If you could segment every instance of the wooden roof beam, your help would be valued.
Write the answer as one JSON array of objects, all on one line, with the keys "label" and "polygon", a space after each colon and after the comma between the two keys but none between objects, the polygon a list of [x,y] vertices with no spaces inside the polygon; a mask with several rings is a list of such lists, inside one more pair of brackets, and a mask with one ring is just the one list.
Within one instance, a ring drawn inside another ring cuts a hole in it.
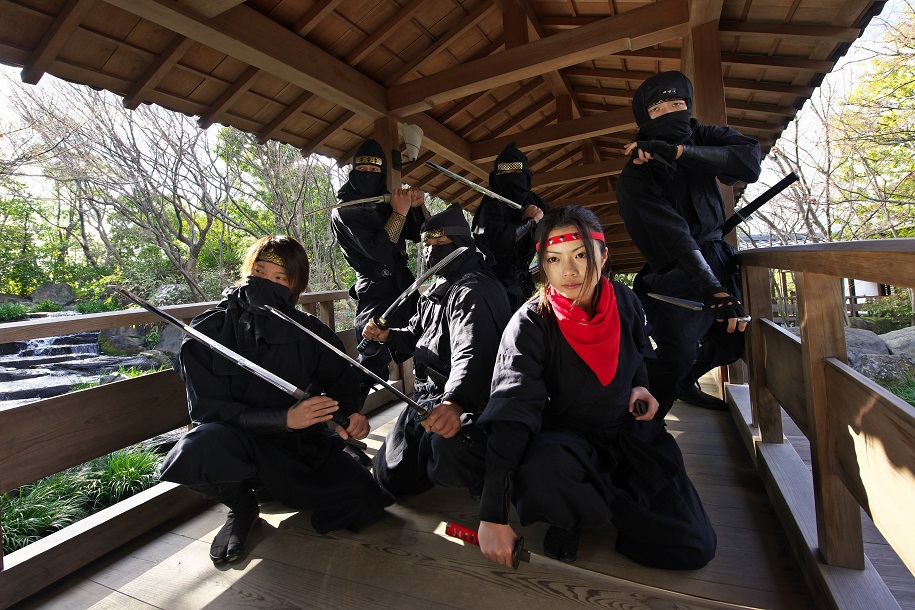
[{"label": "wooden roof beam", "polygon": [[794,118],[799,110],[795,106],[790,106],[749,102],[745,102],[737,100],[729,100],[726,108],[730,111],[743,111],[770,115],[779,117]]},{"label": "wooden roof beam", "polygon": [[684,35],[689,16],[685,0],[661,0],[656,3],[603,19],[590,25],[535,41],[491,56],[473,61],[424,77],[388,88],[386,97],[389,109],[401,115],[413,114],[445,102],[477,92],[524,79],[624,50],[654,45]]},{"label": "wooden roof beam", "polygon": [[533,178],[533,187],[538,188],[555,184],[585,180],[612,175],[618,175],[629,160],[628,156],[617,158],[586,165],[573,166],[565,169],[535,174]]},{"label": "wooden roof beam", "polygon": [[123,100],[124,107],[131,110],[135,109],[145,100],[149,92],[153,91],[158,84],[172,69],[179,60],[196,42],[182,35],[176,35],[169,43],[165,49],[147,69],[144,73],[133,85]]},{"label": "wooden roof beam", "polygon": [[525,150],[558,144],[565,144],[601,135],[636,128],[635,120],[629,107],[562,122],[535,130],[526,130],[519,133],[471,144],[471,159],[478,163],[494,159],[509,142],[515,141],[519,149]]},{"label": "wooden roof beam", "polygon": [[285,108],[258,134],[258,143],[263,144],[280,132],[284,123],[295,114],[300,112],[304,107],[315,95],[308,91],[304,91],[297,99]]},{"label": "wooden roof beam", "polygon": [[790,85],[758,81],[725,78],[723,83],[725,89],[732,89],[748,91],[760,91],[805,97],[809,98],[814,93],[814,87]]},{"label": "wooden roof beam", "polygon": [[246,0],[178,0],[179,3],[184,5],[207,18],[211,18],[228,10],[237,5],[241,4]]},{"label": "wooden roof beam", "polygon": [[421,69],[423,65],[444,50],[455,40],[461,37],[485,18],[495,9],[494,5],[487,2],[483,3],[462,19],[455,26],[448,28],[447,32],[432,45],[423,51],[398,70],[386,84],[392,85],[401,83],[408,76]]},{"label": "wooden roof beam", "polygon": [[293,25],[292,30],[300,36],[304,37],[313,30],[316,26],[339,6],[343,0],[319,0]]},{"label": "wooden roof beam", "polygon": [[477,117],[469,124],[458,132],[462,137],[467,138],[472,132],[481,127],[488,121],[511,106],[524,97],[532,94],[544,85],[544,81],[537,77],[508,96],[497,104],[490,106],[484,113]]},{"label": "wooden roof beam", "polygon": [[96,0],[68,0],[56,17],[40,42],[29,58],[21,72],[22,81],[29,84],[37,84],[56,57],[93,5]]},{"label": "wooden roof beam", "polygon": [[395,13],[395,15],[384,23],[381,27],[376,30],[346,56],[345,63],[351,66],[355,66],[359,63],[380,45],[399,27],[406,21],[408,21],[419,8],[425,0],[411,0],[408,4]]},{"label": "wooden roof beam", "polygon": [[320,134],[305,145],[301,149],[302,156],[307,157],[342,129],[356,114],[351,111],[344,111],[340,117],[323,130]]},{"label": "wooden roof beam", "polygon": [[618,202],[614,191],[608,192],[601,192],[574,197],[559,199],[550,202],[553,207],[564,207],[574,205],[584,207],[594,207],[602,205],[614,205]]},{"label": "wooden roof beam", "polygon": [[229,87],[220,96],[197,121],[198,125],[201,129],[206,129],[218,120],[218,117],[231,107],[253,84],[262,71],[254,66],[249,66],[241,76]]}]

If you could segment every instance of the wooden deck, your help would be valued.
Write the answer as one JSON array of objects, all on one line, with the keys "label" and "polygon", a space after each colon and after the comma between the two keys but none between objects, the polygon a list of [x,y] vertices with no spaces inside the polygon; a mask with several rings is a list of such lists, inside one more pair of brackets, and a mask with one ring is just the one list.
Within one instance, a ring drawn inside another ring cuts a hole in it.
[{"label": "wooden deck", "polygon": [[[582,604],[631,608],[707,608],[741,606],[769,608],[812,608],[813,602],[756,471],[741,442],[728,413],[704,411],[679,403],[669,417],[669,427],[681,446],[688,469],[720,538],[716,558],[704,569],[687,573],[644,568],[612,551],[615,532],[611,526],[584,532],[580,557],[574,566],[522,564],[517,572],[492,565],[476,550],[441,534],[447,520],[476,525],[476,506],[464,490],[437,489],[392,506],[388,517],[360,534],[341,532],[319,537],[310,527],[309,517],[271,502],[262,507],[263,522],[256,529],[246,557],[235,565],[214,567],[206,557],[210,541],[224,520],[225,508],[216,506],[153,530],[20,604],[18,608],[297,608],[301,607],[426,608],[484,608],[497,607],[556,608]],[[401,405],[394,405],[372,415],[373,432],[368,440],[374,452]],[[521,529],[529,549],[540,552],[545,526],[537,525]]]}]

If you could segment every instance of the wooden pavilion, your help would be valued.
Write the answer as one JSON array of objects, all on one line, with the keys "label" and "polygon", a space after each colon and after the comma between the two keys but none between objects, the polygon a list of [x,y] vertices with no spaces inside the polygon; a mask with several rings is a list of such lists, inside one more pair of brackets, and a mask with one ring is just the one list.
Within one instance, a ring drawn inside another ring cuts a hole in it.
[{"label": "wooden pavilion", "polygon": [[[120,94],[129,109],[148,102],[198,117],[202,128],[220,122],[256,135],[261,143],[274,139],[348,163],[360,141],[371,135],[389,151],[400,149],[399,124],[414,123],[425,132],[420,161],[432,160],[483,185],[499,150],[513,140],[531,158],[535,191],[555,206],[576,204],[592,207],[604,223],[615,272],[633,272],[643,264],[617,213],[613,184],[626,161],[621,149],[636,133],[629,102],[639,83],[661,70],[682,69],[695,84],[695,114],[703,123],[728,124],[759,140],[765,153],[884,2],[863,0],[0,0],[0,62],[22,67],[22,80],[35,84],[46,74]],[[513,603],[544,607],[576,602],[662,607],[724,603],[771,607],[915,607],[915,538],[905,516],[915,501],[915,410],[850,369],[846,363],[840,277],[915,287],[915,249],[907,239],[875,242],[777,248],[743,254],[747,299],[754,321],[749,332],[748,385],[737,375],[724,385],[736,429],[684,407],[675,429],[698,457],[709,448],[733,469],[707,459],[688,460],[693,478],[708,478],[707,494],[727,496],[716,528],[734,528],[753,541],[733,546],[717,567],[686,576],[639,569],[598,544],[573,572],[498,573],[432,537],[430,514],[473,520],[472,504],[434,498],[398,509],[399,533],[377,532],[367,540],[343,537],[330,546],[279,509],[267,521],[278,530],[275,540],[317,549],[299,564],[262,540],[240,573],[199,566],[183,581],[166,569],[145,583],[143,596],[117,588],[146,566],[167,563],[219,525],[212,509],[185,523],[179,515],[200,503],[184,489],[163,485],[0,560],[0,607],[8,607],[111,551],[140,560],[102,559],[107,581],[83,570],[66,598],[38,598],[30,603],[200,607],[204,605],[299,606],[389,605],[469,607]],[[169,372],[0,411],[0,493],[188,422],[178,376]],[[0,325],[0,342],[150,321],[148,313],[120,312],[60,321]],[[793,270],[799,288],[800,341],[771,322],[770,269]],[[479,199],[473,192],[418,163],[389,173],[388,185],[402,181],[473,210]],[[416,595],[409,571],[428,576],[439,570],[468,579],[484,592],[464,595],[437,581]],[[332,324],[337,292],[302,296]],[[330,560],[345,551],[363,560],[352,574]],[[312,575],[305,595],[285,581]],[[189,319],[204,306],[175,307],[172,313]],[[426,555],[416,540],[436,547],[440,563]],[[335,597],[322,581],[356,593]],[[171,538],[145,533],[165,522]],[[762,508],[745,502],[764,488]],[[783,442],[790,431],[810,448]],[[727,494],[717,487],[716,477],[729,480]],[[272,564],[273,577],[254,564]],[[194,595],[196,586],[220,594]],[[614,575],[642,584],[633,589]],[[397,382],[409,390],[409,372]],[[746,448],[735,456],[731,440]]]}]

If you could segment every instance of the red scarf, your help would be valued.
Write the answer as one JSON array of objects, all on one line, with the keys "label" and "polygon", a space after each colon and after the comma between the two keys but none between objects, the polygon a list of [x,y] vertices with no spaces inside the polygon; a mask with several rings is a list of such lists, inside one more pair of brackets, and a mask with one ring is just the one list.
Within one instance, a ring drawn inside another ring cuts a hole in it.
[{"label": "red scarf", "polygon": [[590,320],[585,312],[550,286],[548,293],[548,297],[563,335],[575,351],[597,376],[602,385],[606,386],[612,381],[616,373],[618,364],[620,339],[620,319],[613,288],[605,277],[600,277],[600,297],[595,310],[595,314]]}]

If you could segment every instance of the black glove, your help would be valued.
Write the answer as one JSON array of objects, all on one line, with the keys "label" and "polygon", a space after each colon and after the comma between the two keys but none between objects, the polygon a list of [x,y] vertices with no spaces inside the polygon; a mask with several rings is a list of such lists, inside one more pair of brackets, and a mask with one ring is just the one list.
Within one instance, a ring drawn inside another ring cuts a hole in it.
[{"label": "black glove", "polygon": [[693,170],[717,175],[723,171],[728,161],[729,154],[727,148],[712,146],[700,146],[684,145],[683,152],[678,160],[683,167]]},{"label": "black glove", "polygon": [[650,140],[648,141],[638,141],[637,144],[638,149],[650,154],[654,157],[659,157],[671,164],[675,161],[677,156],[678,146],[670,144],[662,140]]},{"label": "black glove", "polygon": [[679,257],[676,263],[677,268],[687,277],[691,284],[702,297],[704,304],[709,305],[715,294],[726,292],[701,254],[699,250],[691,250]]},{"label": "black glove", "polygon": [[715,317],[716,321],[726,321],[730,318],[742,318],[747,316],[746,312],[741,303],[738,299],[729,294],[727,296],[721,297],[711,297],[706,304]]},{"label": "black glove", "polygon": [[287,430],[287,409],[281,408],[248,408],[239,413],[230,423],[231,423],[244,430],[256,434],[262,434],[278,432],[283,432]]}]

